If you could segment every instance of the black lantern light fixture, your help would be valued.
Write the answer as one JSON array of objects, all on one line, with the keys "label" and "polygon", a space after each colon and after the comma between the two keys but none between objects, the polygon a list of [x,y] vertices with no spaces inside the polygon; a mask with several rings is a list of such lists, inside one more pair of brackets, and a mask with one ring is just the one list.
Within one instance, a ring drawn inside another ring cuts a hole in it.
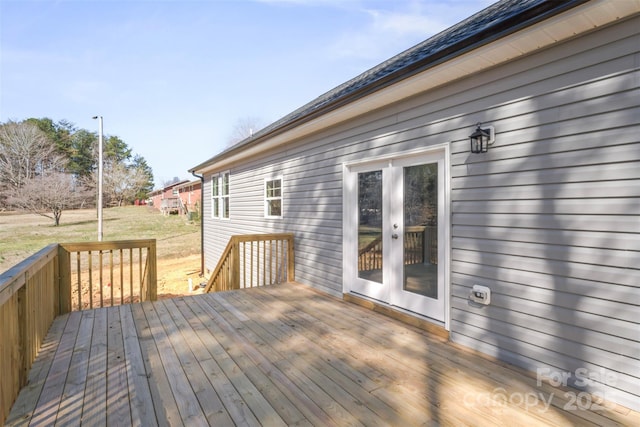
[{"label": "black lantern light fixture", "polygon": [[484,128],[481,127],[481,123],[478,123],[475,131],[469,136],[470,140],[470,147],[472,153],[484,153],[488,151],[488,147],[495,141],[495,132],[493,126],[488,126]]}]

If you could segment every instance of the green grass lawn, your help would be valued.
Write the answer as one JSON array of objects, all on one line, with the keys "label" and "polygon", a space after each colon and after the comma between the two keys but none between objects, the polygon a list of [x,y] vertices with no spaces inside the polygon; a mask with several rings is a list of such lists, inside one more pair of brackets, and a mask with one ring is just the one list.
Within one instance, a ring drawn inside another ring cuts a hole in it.
[{"label": "green grass lawn", "polygon": [[[6,270],[51,243],[97,241],[97,214],[95,209],[63,211],[60,225],[55,227],[52,220],[38,215],[23,213],[0,213],[0,274]],[[128,206],[103,210],[103,240],[157,239],[157,258],[185,256],[200,252],[200,227],[198,221],[190,223],[186,221],[184,216],[163,216],[158,211],[146,206]]]}]

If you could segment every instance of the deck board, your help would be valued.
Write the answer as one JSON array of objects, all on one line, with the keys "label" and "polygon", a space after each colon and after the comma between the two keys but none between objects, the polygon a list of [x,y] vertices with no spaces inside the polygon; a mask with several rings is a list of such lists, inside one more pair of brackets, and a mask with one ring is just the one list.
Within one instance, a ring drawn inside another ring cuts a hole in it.
[{"label": "deck board", "polygon": [[79,396],[83,395],[86,384],[88,370],[91,341],[95,313],[93,310],[83,311],[72,354],[68,373],[64,385],[64,389],[58,412],[57,422],[62,425],[69,424],[81,414],[83,403]]},{"label": "deck board", "polygon": [[21,398],[14,403],[12,410],[14,414],[25,414],[25,417],[14,420],[13,425],[18,426],[26,426],[31,420],[36,408],[37,402],[48,376],[56,352],[60,345],[62,336],[64,332],[68,315],[57,319],[53,324],[43,342],[43,344],[38,356],[34,362],[29,373],[29,383],[21,390],[20,394]]},{"label": "deck board", "polygon": [[107,307],[107,321],[108,325],[107,334],[107,360],[106,358],[107,371],[106,375],[107,381],[106,407],[107,421],[107,425],[130,425],[132,424],[128,385],[127,370],[122,331],[122,322],[119,307]]},{"label": "deck board", "polygon": [[[7,420],[7,426],[40,425],[127,425],[194,426],[221,425],[266,426],[353,425],[640,425],[640,414],[621,408],[592,411],[565,411],[567,389],[537,384],[535,376],[505,363],[495,361],[379,313],[321,294],[297,283],[260,288],[194,296],[72,313],[56,318],[31,371],[28,385],[22,390]],[[513,396],[540,396],[536,402],[525,402],[507,398]],[[486,400],[495,396],[497,390],[507,396],[506,400]],[[553,399],[547,409],[541,398]]]},{"label": "deck board", "polygon": [[183,426],[184,424],[181,419],[176,400],[173,397],[166,372],[163,367],[155,340],[146,318],[145,309],[150,310],[154,309],[152,303],[132,304],[131,307],[141,350],[144,355],[143,360],[149,383],[149,388],[156,421],[158,426],[162,427],[171,426]]},{"label": "deck board", "polygon": [[[224,364],[223,357],[217,357],[216,354],[220,355],[220,346],[218,342],[213,340],[203,324],[207,322],[208,318],[200,318],[184,300],[178,299],[172,301],[192,330],[184,324],[178,325],[194,336],[189,340],[193,343],[192,349],[205,374],[219,397],[219,401],[216,406],[222,410],[228,409],[228,416],[233,422],[227,421],[227,425],[235,423],[242,425],[259,425],[258,420],[243,402],[242,397],[234,386],[235,381],[238,388],[247,390],[252,383],[245,377],[229,380],[220,364]],[[216,348],[218,353],[212,352]]]},{"label": "deck board", "polygon": [[[169,338],[160,318],[164,313],[164,306],[160,300],[146,311],[146,317],[150,328],[158,349],[162,367],[166,372],[173,398],[176,402],[182,421],[185,425],[196,426],[207,426],[206,418],[194,393],[188,378],[187,374],[181,365],[177,352],[185,351],[181,348],[176,348]],[[165,323],[170,320],[165,319]]]},{"label": "deck board", "polygon": [[88,370],[83,397],[83,403],[81,419],[83,426],[101,426],[106,424],[106,412],[107,368],[106,362],[107,358],[107,309],[94,310],[94,319],[91,345],[89,359]]},{"label": "deck board", "polygon": [[126,356],[126,367],[128,383],[128,388],[131,412],[132,426],[138,426],[145,425],[145,421],[151,418],[154,413],[153,402],[145,368],[142,351],[136,329],[133,316],[130,305],[118,307],[121,319],[124,349]]},{"label": "deck board", "polygon": [[37,425],[45,425],[51,418],[56,419],[62,398],[62,392],[64,388],[72,357],[77,334],[82,316],[80,312],[72,312],[68,317],[64,331],[60,340],[60,344],[56,351],[47,377],[32,416],[33,420],[31,422]]}]

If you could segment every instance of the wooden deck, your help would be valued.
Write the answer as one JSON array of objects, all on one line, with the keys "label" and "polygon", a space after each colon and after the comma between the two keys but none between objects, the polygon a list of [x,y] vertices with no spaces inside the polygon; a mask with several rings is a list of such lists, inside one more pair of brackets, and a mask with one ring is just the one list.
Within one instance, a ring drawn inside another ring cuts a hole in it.
[{"label": "wooden deck", "polygon": [[6,425],[185,425],[190,426],[265,425],[337,425],[394,426],[431,425],[640,425],[640,414],[620,408],[591,411],[570,408],[567,391],[536,383],[536,378],[506,364],[497,363],[376,312],[320,294],[302,285],[291,284],[194,296],[78,312],[56,318],[30,374],[29,384],[20,392]]}]

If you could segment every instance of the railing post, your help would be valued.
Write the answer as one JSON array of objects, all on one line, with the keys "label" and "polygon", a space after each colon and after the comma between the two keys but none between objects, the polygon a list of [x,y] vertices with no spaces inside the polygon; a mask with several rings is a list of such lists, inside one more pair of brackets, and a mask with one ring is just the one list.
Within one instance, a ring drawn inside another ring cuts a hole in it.
[{"label": "railing post", "polygon": [[156,241],[154,238],[150,243],[147,256],[149,261],[149,267],[147,279],[148,281],[148,301],[157,301],[157,268]]},{"label": "railing post", "polygon": [[57,287],[59,305],[59,314],[69,313],[71,310],[71,277],[70,252],[65,249],[62,245],[58,245],[58,273],[59,271]]},{"label": "railing post", "polygon": [[295,282],[295,267],[294,260],[295,256],[294,243],[294,236],[292,235],[287,238],[287,282]]},{"label": "railing post", "polygon": [[240,257],[239,242],[236,238],[234,240],[231,253],[231,270],[230,285],[230,289],[240,289]]}]

